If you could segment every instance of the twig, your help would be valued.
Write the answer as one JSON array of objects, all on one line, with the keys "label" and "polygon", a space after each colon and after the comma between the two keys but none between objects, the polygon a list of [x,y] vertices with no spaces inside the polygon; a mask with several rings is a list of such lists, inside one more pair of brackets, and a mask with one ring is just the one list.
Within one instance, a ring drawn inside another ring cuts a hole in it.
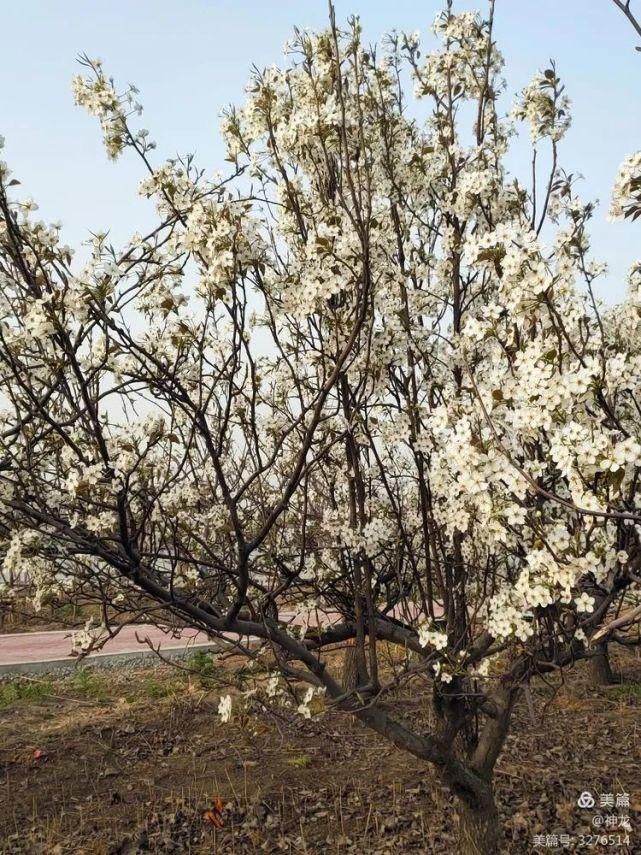
[{"label": "twig", "polygon": [[[641,36],[641,25],[630,8],[630,0],[613,0],[614,4],[621,10],[633,27],[639,36]],[[641,47],[636,47],[636,51],[641,51]]]}]

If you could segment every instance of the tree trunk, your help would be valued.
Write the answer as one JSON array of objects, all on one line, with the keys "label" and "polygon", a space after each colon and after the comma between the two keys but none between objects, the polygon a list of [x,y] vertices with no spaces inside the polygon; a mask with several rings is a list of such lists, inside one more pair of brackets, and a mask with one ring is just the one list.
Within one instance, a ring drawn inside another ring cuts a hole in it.
[{"label": "tree trunk", "polygon": [[609,685],[616,682],[611,668],[608,651],[608,646],[606,642],[595,645],[597,652],[594,656],[590,658],[590,664],[593,680],[596,685]]},{"label": "tree trunk", "polygon": [[344,655],[342,674],[342,683],[345,691],[350,691],[355,689],[359,685],[358,672],[358,665],[357,648],[353,638],[347,644]]},{"label": "tree trunk", "polygon": [[500,822],[491,784],[488,784],[487,790],[482,799],[471,805],[466,801],[460,800],[458,809],[459,823],[459,839],[457,852],[461,855],[499,855],[500,851],[501,831]]}]

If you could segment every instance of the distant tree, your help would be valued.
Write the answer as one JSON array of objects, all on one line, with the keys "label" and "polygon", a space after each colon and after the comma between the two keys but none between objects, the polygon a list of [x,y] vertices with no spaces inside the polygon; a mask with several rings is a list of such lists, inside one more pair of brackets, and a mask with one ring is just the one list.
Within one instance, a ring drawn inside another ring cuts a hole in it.
[{"label": "distant tree", "polygon": [[[578,198],[574,178],[559,166],[559,145],[570,123],[569,102],[554,65],[534,77],[508,118],[500,113],[502,58],[494,42],[492,3],[486,18],[444,10],[434,23],[439,46],[424,58],[417,36],[389,36],[379,50],[363,45],[358,20],[315,34],[296,32],[287,68],[254,73],[246,107],[228,112],[223,123],[230,173],[212,177],[187,157],[156,165],[148,132],[134,129],[136,90],[119,91],[96,61],[74,82],[75,100],[99,118],[110,157],[131,149],[147,171],[140,192],[157,203],[157,226],[117,250],[105,234],[94,235],[79,261],[61,240],[59,227],[36,221],[32,202],[18,200],[4,164],[0,190],[0,389],[2,394],[0,523],[10,535],[4,560],[6,575],[28,568],[38,604],[58,592],[100,604],[111,632],[120,614],[171,615],[252,657],[270,650],[278,667],[268,682],[268,695],[310,686],[294,703],[307,716],[315,693],[432,766],[460,803],[460,853],[498,853],[501,835],[491,780],[519,694],[532,680],[594,654],[589,641],[638,641],[641,432],[641,264],[630,271],[628,296],[619,306],[600,305],[593,286],[605,266],[591,259],[587,227],[594,205]],[[636,218],[641,210],[641,154],[624,162],[615,189],[611,214]],[[504,164],[516,124],[528,122],[533,146],[531,173],[523,182],[509,175]],[[411,680],[425,684],[435,723],[431,731],[408,716],[395,689]],[[324,651],[352,641],[356,677],[347,688]],[[381,650],[398,649],[396,669],[383,667]],[[403,92],[411,74],[417,102],[410,107]],[[220,716],[229,719],[234,701],[222,698]]]}]

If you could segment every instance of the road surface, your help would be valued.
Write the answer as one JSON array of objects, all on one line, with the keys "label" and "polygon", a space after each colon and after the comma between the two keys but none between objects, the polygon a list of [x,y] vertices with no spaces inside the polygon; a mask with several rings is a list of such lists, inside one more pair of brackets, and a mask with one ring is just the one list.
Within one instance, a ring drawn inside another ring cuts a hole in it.
[{"label": "road surface", "polygon": [[[162,629],[150,624],[137,624],[124,626],[113,638],[109,638],[99,650],[92,652],[83,659],[83,664],[105,666],[149,657],[153,660],[155,655],[147,643],[146,638],[165,658],[177,658],[188,656],[191,650],[197,648],[204,649],[216,647],[216,641],[211,639],[204,633],[188,628],[171,631]],[[16,633],[0,635],[0,675],[14,673],[41,673],[51,670],[69,669],[74,667],[78,657],[73,655],[72,630],[56,631]],[[338,613],[315,611],[307,615],[288,610],[281,613],[281,618],[293,625],[307,624],[313,626],[320,622],[325,625],[341,622]],[[419,609],[411,604],[409,609],[395,608],[392,613],[395,617],[420,621]],[[237,637],[230,635],[230,639]]]},{"label": "road surface", "polygon": [[[178,635],[149,624],[138,624],[123,627],[115,637],[108,639],[102,648],[88,655],[82,662],[100,664],[113,661],[113,657],[121,657],[125,660],[151,654],[150,647],[144,642],[147,637],[155,647],[160,647],[160,654],[188,654],[191,648],[212,646],[212,642],[205,634],[192,629],[182,629]],[[20,666],[38,665],[56,667],[73,666],[77,658],[73,655],[72,630],[55,630],[48,632],[19,632],[0,636],[0,672],[20,672]],[[43,670],[26,667],[24,671]]]}]

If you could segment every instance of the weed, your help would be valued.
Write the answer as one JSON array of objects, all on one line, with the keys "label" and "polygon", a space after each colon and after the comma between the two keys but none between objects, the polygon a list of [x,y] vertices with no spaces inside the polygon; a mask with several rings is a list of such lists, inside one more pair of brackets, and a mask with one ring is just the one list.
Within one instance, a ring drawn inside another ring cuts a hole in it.
[{"label": "weed", "polygon": [[633,682],[629,683],[624,683],[620,685],[613,686],[608,688],[608,695],[624,700],[636,697],[641,697],[641,683],[636,683]]},{"label": "weed", "polygon": [[38,681],[36,682],[28,682],[20,684],[19,692],[22,699],[36,701],[44,700],[54,693],[54,686],[48,681]]},{"label": "weed", "polygon": [[142,689],[146,697],[153,699],[160,699],[171,695],[174,693],[175,689],[174,685],[167,682],[162,682],[153,677],[147,677],[142,684]]},{"label": "weed", "polygon": [[289,765],[298,768],[306,768],[310,766],[312,761],[308,754],[302,753],[303,754],[296,755],[290,758],[288,758],[287,763]]},{"label": "weed", "polygon": [[26,700],[36,702],[45,700],[52,695],[54,690],[53,686],[50,682],[45,680],[31,681],[21,681],[17,680],[15,681],[0,683],[0,706],[6,706],[21,700]]},{"label": "weed", "polygon": [[83,695],[98,700],[106,699],[107,691],[105,683],[102,677],[101,677],[89,668],[79,668],[71,681],[71,686]]},{"label": "weed", "polygon": [[5,682],[0,684],[0,707],[9,705],[18,700],[20,696],[17,683],[11,682]]},{"label": "weed", "polygon": [[201,685],[204,688],[213,688],[216,684],[216,678],[218,674],[218,668],[212,656],[203,650],[197,650],[191,655],[187,661],[187,666],[197,675]]}]

